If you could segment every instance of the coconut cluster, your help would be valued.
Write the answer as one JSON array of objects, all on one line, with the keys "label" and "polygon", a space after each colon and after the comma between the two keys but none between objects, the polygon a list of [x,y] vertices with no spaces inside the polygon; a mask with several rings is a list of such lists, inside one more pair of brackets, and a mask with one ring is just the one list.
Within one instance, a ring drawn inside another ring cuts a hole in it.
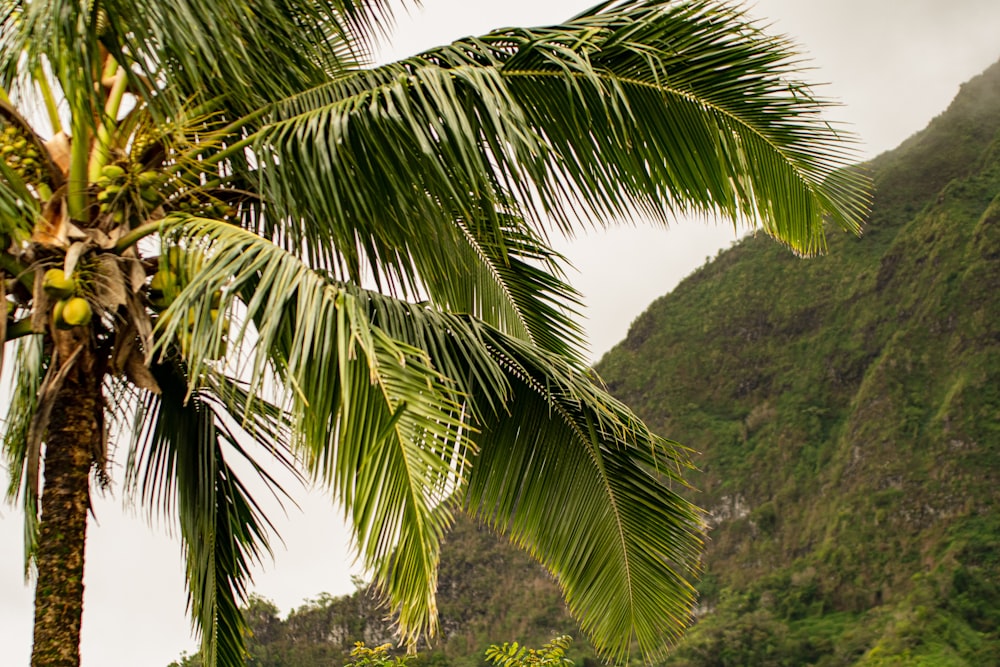
[{"label": "coconut cluster", "polygon": [[56,327],[62,329],[68,329],[89,324],[92,318],[93,312],[89,302],[83,297],[78,295],[79,282],[71,275],[67,275],[62,269],[55,268],[47,270],[43,277],[43,288],[49,298],[56,300],[53,310],[53,321]]},{"label": "coconut cluster", "polygon": [[[160,314],[161,318],[166,317],[165,310],[171,306],[185,286],[184,276],[191,275],[183,270],[190,269],[195,273],[199,270],[203,261],[201,254],[194,251],[185,252],[181,248],[173,247],[168,251],[165,262],[161,261],[160,267],[152,276],[147,290],[148,300],[153,310]],[[197,314],[192,307],[186,315],[182,328],[178,331],[177,342],[183,356],[187,356],[197,319]],[[212,324],[218,320],[222,294],[219,290],[212,294],[210,314]],[[217,359],[225,354],[225,341],[223,340],[222,348],[212,356]],[[223,321],[223,330],[228,329],[228,321]]]},{"label": "coconut cluster", "polygon": [[98,189],[96,196],[102,214],[111,214],[114,222],[119,225],[125,221],[125,213],[122,205],[125,201],[140,202],[144,208],[152,210],[164,202],[161,189],[166,179],[165,175],[157,171],[141,169],[140,165],[134,163],[127,168],[119,164],[110,164],[102,167],[100,175],[94,182]]},{"label": "coconut cluster", "polygon": [[41,156],[34,142],[30,141],[21,128],[11,124],[6,124],[0,132],[0,155],[7,167],[14,171],[24,182],[36,182],[41,180],[42,173]]}]

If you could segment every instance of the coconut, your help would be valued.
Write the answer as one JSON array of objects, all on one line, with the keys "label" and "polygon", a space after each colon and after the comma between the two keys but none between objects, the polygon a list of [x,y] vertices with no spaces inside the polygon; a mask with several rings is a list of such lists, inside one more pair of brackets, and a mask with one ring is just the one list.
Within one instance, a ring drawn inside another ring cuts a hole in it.
[{"label": "coconut", "polygon": [[54,315],[58,326],[61,322],[66,328],[80,326],[85,326],[90,323],[93,313],[90,305],[84,298],[78,297],[74,297],[64,301],[58,302],[56,308]]},{"label": "coconut", "polygon": [[109,164],[101,168],[101,175],[112,181],[123,179],[126,175],[126,170],[119,165],[113,164]]},{"label": "coconut", "polygon": [[168,269],[160,269],[154,274],[149,287],[149,300],[151,305],[158,310],[162,310],[168,307],[176,297],[179,291],[177,274]]},{"label": "coconut", "polygon": [[138,174],[136,180],[141,188],[148,187],[154,187],[160,184],[162,179],[160,174],[155,171],[143,171]]},{"label": "coconut", "polygon": [[71,277],[67,277],[62,269],[53,268],[45,272],[43,279],[43,288],[50,297],[57,299],[65,299],[72,296],[75,292],[76,286],[76,281]]}]

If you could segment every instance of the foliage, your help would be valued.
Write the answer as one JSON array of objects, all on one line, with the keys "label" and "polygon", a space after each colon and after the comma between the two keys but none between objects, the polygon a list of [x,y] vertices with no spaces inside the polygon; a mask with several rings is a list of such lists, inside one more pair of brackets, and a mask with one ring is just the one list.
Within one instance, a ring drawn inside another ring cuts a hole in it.
[{"label": "foliage", "polygon": [[345,663],[344,667],[405,667],[409,661],[408,656],[394,656],[390,655],[391,643],[385,643],[372,648],[367,647],[364,642],[358,641],[350,653],[351,660]]},{"label": "foliage", "polygon": [[[412,663],[417,667],[481,667],[483,652],[501,637],[517,636],[525,643],[541,644],[555,634],[580,631],[576,622],[572,619],[551,576],[525,553],[466,518],[459,518],[442,545],[438,600],[442,635],[433,640],[419,643]],[[354,639],[361,638],[369,644],[385,643],[394,637],[391,619],[387,619],[370,586],[359,581],[358,589],[350,596],[334,597],[324,594],[306,601],[283,618],[271,602],[252,596],[243,609],[250,630],[247,639],[248,664],[264,667],[307,667],[318,664],[341,664],[348,660]],[[572,656],[585,666],[597,661],[592,646],[576,646]],[[200,663],[192,656],[179,667],[197,667]]]},{"label": "foliage", "polygon": [[[548,244],[551,232],[571,234],[583,215],[602,221],[641,212],[664,224],[679,211],[718,215],[763,230],[803,255],[826,248],[824,220],[857,232],[868,209],[868,182],[851,166],[851,140],[821,118],[825,103],[800,80],[801,59],[787,41],[766,35],[739,10],[713,0],[631,0],[600,4],[557,27],[498,30],[378,67],[368,62],[371,43],[391,25],[391,4],[380,0],[175,0],[6,0],[0,3],[0,108],[0,226],[4,340],[17,340],[17,374],[3,442],[15,498],[25,508],[27,564],[37,564],[40,592],[60,596],[58,605],[37,598],[36,650],[63,652],[67,666],[77,664],[83,553],[90,466],[98,483],[112,484],[110,461],[120,446],[126,493],[179,526],[192,617],[206,665],[239,665],[245,654],[249,627],[241,612],[252,562],[266,557],[272,528],[241,469],[283,498],[275,468],[327,486],[353,526],[355,544],[408,643],[435,632],[439,547],[457,513],[467,513],[531,553],[552,573],[584,631],[609,658],[660,653],[688,624],[702,547],[702,515],[681,493],[690,464],[688,450],[655,434],[601,385],[585,362],[576,293],[563,279],[565,262]],[[80,570],[53,589],[63,549],[73,549]],[[78,500],[64,514],[38,507],[65,493]],[[68,547],[56,542],[67,534],[58,520],[84,526]],[[75,475],[58,476],[54,452],[75,463]],[[71,400],[88,413],[65,418],[59,404]],[[57,638],[38,631],[42,626],[70,633]]]},{"label": "foliage", "polygon": [[989,664],[998,652],[996,582],[1000,576],[997,512],[998,423],[998,253],[1000,158],[1000,67],[999,63],[965,85],[950,107],[923,131],[867,165],[878,188],[870,222],[863,238],[830,237],[830,254],[802,264],[750,237],[702,267],[635,321],[627,338],[597,365],[612,390],[656,428],[674,434],[697,450],[696,500],[712,514],[699,621],[664,665],[760,665]]},{"label": "foliage", "polygon": [[498,667],[572,667],[573,661],[564,655],[573,639],[567,635],[562,635],[552,639],[539,649],[535,649],[520,645],[516,641],[512,643],[504,642],[501,646],[492,645],[487,649],[484,657]]},{"label": "foliage", "polygon": [[[1000,247],[1000,63],[966,85],[951,107],[924,131],[868,165],[881,188],[864,239],[831,238],[831,256],[798,263],[759,239],[747,239],[701,268],[634,322],[628,337],[598,365],[609,385],[657,428],[679,434],[699,450],[698,500],[712,511],[706,573],[699,583],[699,620],[661,664],[665,667],[766,666],[989,665],[1000,655],[1000,517],[997,506],[997,425],[1000,421],[1000,358],[996,353]],[[552,592],[524,595],[531,571],[469,524],[459,524],[442,551],[441,605],[446,647],[420,654],[418,665],[477,667],[486,642],[514,635],[530,646],[572,626],[511,628],[509,619],[548,618]]]}]

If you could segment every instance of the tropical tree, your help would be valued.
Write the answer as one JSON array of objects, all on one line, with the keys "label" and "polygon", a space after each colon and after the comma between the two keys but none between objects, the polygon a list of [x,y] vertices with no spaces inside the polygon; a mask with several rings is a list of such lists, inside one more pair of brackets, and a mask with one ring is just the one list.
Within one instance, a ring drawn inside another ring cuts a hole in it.
[{"label": "tropical tree", "polygon": [[657,436],[605,391],[588,367],[576,315],[579,303],[547,238],[589,220],[602,224],[638,213],[663,224],[682,212],[722,216],[766,231],[804,255],[823,250],[824,219],[856,232],[866,211],[866,184],[850,168],[850,144],[818,115],[825,105],[799,79],[799,57],[785,40],[765,35],[737,9],[709,0],[605,2],[557,27],[499,30],[382,66],[371,66],[370,49],[390,24],[391,8],[385,0],[3,0],[0,21],[2,271],[8,316],[0,325],[16,366],[3,444],[12,478],[9,494],[24,506],[26,561],[37,574],[33,665],[78,665],[85,532],[91,484],[109,485],[108,459],[124,462],[123,491],[179,523],[193,620],[207,665],[239,665],[243,659],[243,601],[250,563],[266,553],[271,526],[233,466],[242,457],[265,485],[281,493],[270,473],[279,465],[329,485],[353,527],[357,547],[409,640],[434,631],[438,544],[456,512],[466,512],[528,550],[554,574],[583,629],[607,656],[622,659],[634,645],[649,656],[678,636],[689,619],[702,536],[701,514],[679,495],[688,461],[684,448]]}]

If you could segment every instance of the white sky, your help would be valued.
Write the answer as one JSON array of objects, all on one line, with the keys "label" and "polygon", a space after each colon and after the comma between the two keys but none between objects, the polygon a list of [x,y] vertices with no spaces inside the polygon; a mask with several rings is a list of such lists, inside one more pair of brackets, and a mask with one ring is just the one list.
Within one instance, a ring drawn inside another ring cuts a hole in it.
[{"label": "white sky", "polygon": [[[1000,3],[995,0],[758,0],[750,6],[752,14],[773,23],[773,30],[793,36],[816,67],[810,80],[828,84],[819,91],[844,103],[834,118],[849,122],[862,138],[866,157],[892,148],[944,110],[964,82],[1000,58]],[[95,500],[100,525],[91,523],[88,543],[83,644],[83,667],[164,667],[184,650],[196,650],[187,620],[180,546],[160,529],[149,529],[144,518],[122,510],[119,498]],[[731,227],[679,222],[668,230],[650,229],[637,220],[637,227],[624,226],[605,233],[591,233],[561,247],[579,271],[569,278],[583,292],[588,308],[586,325],[596,359],[624,337],[631,322],[652,300],[670,290],[683,277],[736,238]],[[275,517],[284,545],[275,540],[275,559],[259,569],[253,589],[274,601],[285,612],[323,591],[339,595],[351,591],[350,574],[356,573],[346,531],[324,495],[316,493],[300,498],[301,512],[292,509],[288,518]],[[535,25],[560,22],[594,3],[590,0],[424,0],[423,9],[400,15],[398,30],[385,59],[407,55],[420,49],[506,25]],[[0,504],[0,663],[14,667],[29,664],[32,618],[31,592],[21,577],[21,520],[17,510]],[[0,469],[0,485],[6,487],[5,473]]]}]

